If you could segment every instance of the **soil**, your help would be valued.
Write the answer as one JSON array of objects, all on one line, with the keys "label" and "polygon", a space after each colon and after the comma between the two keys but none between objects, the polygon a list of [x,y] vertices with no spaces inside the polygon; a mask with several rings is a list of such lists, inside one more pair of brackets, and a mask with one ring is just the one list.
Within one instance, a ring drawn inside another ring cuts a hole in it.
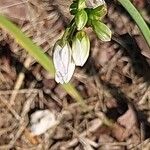
[{"label": "soil", "polygon": [[[86,104],[90,111],[84,112],[81,106],[64,91],[61,86],[57,84],[51,76],[23,49],[22,49],[6,31],[0,29],[0,149],[5,150],[74,150],[150,150],[150,49],[134,21],[121,5],[116,0],[107,0],[108,12],[107,16],[104,18],[104,22],[109,26],[113,33],[112,41],[108,42],[101,42],[89,28],[87,29],[91,42],[91,47],[90,56],[83,68],[77,67],[71,82],[78,90],[83,97]],[[69,13],[69,7],[71,0],[18,0],[6,0],[0,2],[0,12],[6,16],[21,28],[21,30],[46,52],[51,57],[54,44],[61,36],[65,28],[71,19],[72,16]],[[54,112],[59,123],[41,135],[34,136],[30,130],[30,118],[32,113],[38,110],[44,110],[46,109]],[[149,0],[134,0],[133,2],[136,7],[141,13],[150,26],[150,4]]]}]

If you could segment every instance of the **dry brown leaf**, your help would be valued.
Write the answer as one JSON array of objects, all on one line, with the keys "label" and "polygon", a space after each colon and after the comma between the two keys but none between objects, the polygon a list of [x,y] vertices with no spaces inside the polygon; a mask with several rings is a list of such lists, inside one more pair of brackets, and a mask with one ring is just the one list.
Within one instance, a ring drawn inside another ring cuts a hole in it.
[{"label": "dry brown leaf", "polygon": [[137,120],[135,112],[131,106],[129,106],[129,108],[123,115],[118,118],[118,120],[117,120],[119,124],[123,126],[128,130],[130,130],[132,127],[132,129],[137,126]]},{"label": "dry brown leaf", "polygon": [[124,134],[126,130],[125,128],[121,126],[117,123],[115,123],[112,129],[112,136],[114,137],[119,141],[123,141],[126,137],[125,138]]}]

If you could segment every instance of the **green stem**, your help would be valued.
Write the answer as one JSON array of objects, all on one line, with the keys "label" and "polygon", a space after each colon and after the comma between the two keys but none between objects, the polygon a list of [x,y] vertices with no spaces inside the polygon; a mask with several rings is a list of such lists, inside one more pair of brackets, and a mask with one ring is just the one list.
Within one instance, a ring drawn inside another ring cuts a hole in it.
[{"label": "green stem", "polygon": [[[16,42],[26,50],[28,51],[30,55],[36,59],[43,67],[44,68],[54,77],[55,71],[52,59],[45,54],[41,48],[32,42],[33,41],[29,39],[31,38],[26,37],[24,33],[14,24],[5,17],[1,15],[0,16],[0,26],[1,28],[6,30],[16,41]],[[86,106],[82,97],[81,96],[71,83],[70,83],[62,85],[62,86],[70,96],[74,98],[82,106],[86,109]]]},{"label": "green stem", "polygon": [[62,40],[63,44],[67,42],[65,41],[69,41],[69,43],[72,39],[73,33],[74,35],[75,27],[75,21],[74,23],[75,19],[73,18],[71,22],[69,24],[67,28],[66,28],[64,33],[61,39],[61,42]]},{"label": "green stem", "polygon": [[126,9],[136,23],[141,31],[143,35],[149,46],[150,48],[150,30],[146,23],[145,22],[141,15],[130,1],[131,0],[118,0],[118,2],[120,2],[122,6]]}]

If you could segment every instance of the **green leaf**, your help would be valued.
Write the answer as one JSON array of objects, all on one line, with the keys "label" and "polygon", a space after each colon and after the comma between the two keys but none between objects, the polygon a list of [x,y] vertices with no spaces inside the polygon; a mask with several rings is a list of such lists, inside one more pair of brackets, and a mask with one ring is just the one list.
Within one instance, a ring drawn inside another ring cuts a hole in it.
[{"label": "green leaf", "polygon": [[77,13],[77,9],[78,5],[77,2],[73,2],[70,6],[70,12],[73,16],[74,15]]},{"label": "green leaf", "polygon": [[87,14],[85,10],[82,10],[78,11],[78,12],[75,17],[76,27],[77,25],[77,30],[82,30],[85,26],[88,20],[88,18]]},{"label": "green leaf", "polygon": [[92,8],[86,8],[86,11],[88,15],[89,20],[88,21],[96,20],[100,20],[104,18],[104,17],[107,13],[107,9],[106,5],[102,5],[94,9]]},{"label": "green leaf", "polygon": [[99,21],[95,20],[93,20],[92,23],[93,30],[94,30],[100,40],[101,39],[103,41],[110,41],[111,40],[111,36],[112,34],[110,29],[103,23]]},{"label": "green leaf", "polygon": [[73,16],[74,15],[79,11],[85,8],[86,6],[85,1],[87,0],[77,0],[73,1],[73,2],[70,6],[70,12]]}]

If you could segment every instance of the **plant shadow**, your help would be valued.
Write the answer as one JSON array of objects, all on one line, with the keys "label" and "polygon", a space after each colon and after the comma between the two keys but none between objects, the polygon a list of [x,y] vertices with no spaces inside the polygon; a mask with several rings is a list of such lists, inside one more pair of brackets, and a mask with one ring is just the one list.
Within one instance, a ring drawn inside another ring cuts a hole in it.
[{"label": "plant shadow", "polygon": [[145,133],[144,137],[145,139],[150,138],[150,124],[147,120],[148,118],[149,117],[140,110],[138,109],[137,108],[133,102],[133,100],[129,98],[124,94],[126,93],[124,93],[116,86],[112,84],[102,81],[103,86],[109,91],[113,98],[115,98],[115,99],[117,103],[117,107],[109,109],[108,110],[106,113],[106,116],[111,119],[115,120],[115,121],[128,110],[128,104],[130,104],[130,107],[131,105],[136,115],[137,119],[138,125],[142,124],[142,128],[144,131],[144,135]]},{"label": "plant shadow", "polygon": [[113,39],[114,42],[118,44],[122,47],[124,48],[125,55],[129,58],[130,58],[132,67],[135,75],[139,77],[143,77],[144,81],[148,83],[149,86],[150,80],[150,66],[148,62],[147,61],[145,56],[141,54],[141,50],[138,45],[135,39],[132,37],[127,33],[128,34],[121,35],[117,37],[114,36]]},{"label": "plant shadow", "polygon": [[34,80],[36,80],[36,79],[32,72],[28,70],[28,69],[24,67],[23,63],[19,61],[18,56],[17,56],[12,52],[10,47],[9,44],[4,41],[1,41],[0,44],[0,58],[3,62],[3,59],[7,60],[9,66],[13,68],[15,68],[16,74],[17,77],[21,71],[22,72],[25,74],[26,78],[26,80],[28,80],[30,82]]}]

